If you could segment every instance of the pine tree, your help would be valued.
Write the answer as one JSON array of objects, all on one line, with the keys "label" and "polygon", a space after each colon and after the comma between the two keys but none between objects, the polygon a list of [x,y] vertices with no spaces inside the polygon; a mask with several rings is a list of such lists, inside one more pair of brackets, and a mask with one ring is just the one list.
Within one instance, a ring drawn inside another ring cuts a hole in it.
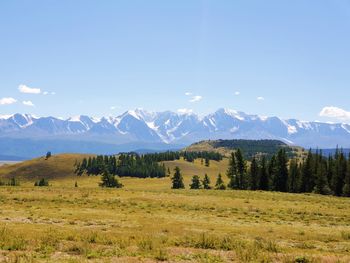
[{"label": "pine tree", "polygon": [[200,189],[202,188],[199,176],[198,175],[194,175],[192,178],[192,183],[190,185],[190,189]]},{"label": "pine tree", "polygon": [[323,161],[322,161],[318,163],[317,167],[315,185],[314,192],[320,194],[324,195],[328,195],[331,194],[331,191],[328,184],[327,173],[326,167],[326,163]]},{"label": "pine tree", "polygon": [[171,178],[172,180],[172,189],[183,189],[185,188],[182,175],[181,176],[181,171],[179,167],[176,166],[174,170],[175,171],[173,177]]},{"label": "pine tree", "polygon": [[221,174],[219,173],[216,181],[215,188],[217,190],[225,190],[226,188],[226,187],[222,178]]},{"label": "pine tree", "polygon": [[238,189],[246,189],[246,182],[245,178],[246,172],[246,161],[245,161],[241,150],[239,149],[238,149],[235,154],[237,167],[237,185]]},{"label": "pine tree", "polygon": [[346,176],[344,181],[343,192],[343,196],[348,197],[350,197],[350,152],[349,155],[347,162],[347,171]]},{"label": "pine tree", "polygon": [[344,185],[344,181],[346,176],[347,170],[347,164],[346,159],[343,152],[341,150],[339,153],[338,149],[335,156],[334,175],[333,173],[332,184],[332,189],[335,195],[338,196],[342,196],[343,192]]},{"label": "pine tree", "polygon": [[288,162],[285,150],[283,149],[282,149],[278,151],[277,158],[277,163],[276,168],[277,166],[277,172],[275,177],[274,178],[274,182],[273,187],[275,191],[283,192],[287,192],[288,188],[288,169],[287,164]]},{"label": "pine tree", "polygon": [[265,156],[263,156],[260,163],[259,170],[259,180],[258,189],[261,190],[268,191],[269,189],[269,177],[268,177],[266,160]]},{"label": "pine tree", "polygon": [[334,160],[332,155],[330,153],[328,157],[327,168],[327,177],[329,186],[333,185],[332,184],[332,180],[334,173]]},{"label": "pine tree", "polygon": [[203,188],[204,189],[208,190],[211,189],[210,182],[211,184],[210,179],[206,173],[202,182]]},{"label": "pine tree", "polygon": [[269,189],[267,190],[274,190],[273,185],[273,183],[275,179],[277,172],[277,164],[276,157],[274,154],[269,162],[268,167],[268,175]]},{"label": "pine tree", "polygon": [[102,175],[101,180],[100,186],[102,187],[111,188],[121,188],[124,186],[120,183],[119,183],[118,179],[113,175],[106,169],[105,169]]},{"label": "pine tree", "polygon": [[252,190],[256,190],[258,189],[259,177],[259,172],[258,165],[257,161],[255,157],[254,156],[251,162],[250,171],[250,189]]},{"label": "pine tree", "polygon": [[307,192],[311,192],[313,190],[311,181],[313,176],[312,173],[312,166],[313,158],[312,153],[310,148],[306,160],[304,160],[302,167],[301,179],[300,181],[299,192],[303,193]]},{"label": "pine tree", "polygon": [[289,168],[289,176],[288,183],[289,187],[289,192],[296,193],[298,192],[299,188],[299,167],[298,163],[296,159],[292,159],[294,160],[291,160]]},{"label": "pine tree", "polygon": [[206,157],[205,160],[205,166],[208,167],[210,166],[210,161],[208,157]]},{"label": "pine tree", "polygon": [[229,181],[228,188],[232,189],[236,189],[238,188],[237,181],[237,169],[235,153],[233,152],[232,151],[229,161],[229,166],[227,170],[226,174],[229,179]]}]

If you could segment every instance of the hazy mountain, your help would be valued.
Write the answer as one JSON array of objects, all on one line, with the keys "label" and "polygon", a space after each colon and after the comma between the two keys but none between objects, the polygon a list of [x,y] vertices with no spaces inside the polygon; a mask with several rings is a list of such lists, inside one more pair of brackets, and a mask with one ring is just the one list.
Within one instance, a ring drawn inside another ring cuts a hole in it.
[{"label": "hazy mountain", "polygon": [[[0,117],[0,136],[2,143],[0,147],[0,153],[6,155],[27,157],[27,153],[21,154],[20,147],[16,150],[4,148],[4,145],[11,148],[11,144],[5,144],[6,140],[18,146],[18,139],[23,147],[27,147],[29,152],[31,147],[35,147],[42,141],[49,142],[47,146],[48,150],[71,151],[79,152],[86,151],[91,147],[100,153],[118,151],[122,148],[131,150],[142,149],[164,149],[181,147],[201,140],[214,139],[274,139],[281,140],[287,143],[302,146],[306,148],[333,148],[337,145],[345,148],[350,147],[350,124],[336,124],[316,122],[301,121],[293,119],[285,120],[275,117],[263,117],[256,115],[250,115],[242,112],[226,109],[221,109],[202,118],[193,113],[181,114],[169,111],[161,112],[151,112],[140,109],[128,111],[117,117],[110,117],[96,118],[85,116],[77,116],[66,119],[51,117],[37,117],[26,114],[18,114]],[[122,145],[131,145],[134,147],[119,147]]]}]

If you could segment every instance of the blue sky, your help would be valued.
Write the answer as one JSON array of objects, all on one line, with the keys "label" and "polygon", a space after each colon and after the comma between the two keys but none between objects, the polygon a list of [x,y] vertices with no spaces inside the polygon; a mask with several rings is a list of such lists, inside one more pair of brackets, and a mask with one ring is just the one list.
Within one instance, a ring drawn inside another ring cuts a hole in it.
[{"label": "blue sky", "polygon": [[[48,0],[20,1],[0,1],[0,115],[17,112],[30,113],[42,116],[50,115],[67,117],[71,115],[84,114],[96,116],[117,115],[125,110],[140,107],[151,110],[167,110],[190,109],[200,114],[205,114],[224,107],[256,114],[308,120],[337,121],[350,121],[350,0],[314,0],[276,1],[188,0],[166,1],[161,0],[89,1]],[[325,117],[319,116],[322,109]]]}]

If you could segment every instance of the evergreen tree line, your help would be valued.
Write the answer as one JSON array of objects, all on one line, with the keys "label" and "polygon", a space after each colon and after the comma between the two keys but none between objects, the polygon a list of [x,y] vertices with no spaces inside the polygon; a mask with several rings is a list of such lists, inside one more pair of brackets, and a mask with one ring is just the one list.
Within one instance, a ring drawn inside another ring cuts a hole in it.
[{"label": "evergreen tree line", "polygon": [[84,174],[91,175],[99,175],[104,173],[106,169],[110,174],[122,177],[126,176],[131,177],[148,178],[146,177],[157,178],[165,177],[167,173],[164,165],[160,164],[158,162],[179,160],[182,156],[186,161],[192,162],[198,158],[204,158],[206,166],[209,166],[209,160],[221,161],[223,157],[221,154],[213,152],[177,152],[167,151],[169,152],[139,155],[135,153],[125,153],[115,156],[100,155],[95,157],[84,158],[81,162],[75,164],[75,173],[80,176]]},{"label": "evergreen tree line", "polygon": [[192,162],[196,159],[205,159],[217,161],[221,161],[223,159],[223,155],[219,153],[215,152],[205,151],[194,151],[196,152],[188,151],[166,151],[168,152],[147,154],[143,155],[144,159],[151,160],[156,162],[171,161],[178,160],[182,157],[185,161]]},{"label": "evergreen tree line", "polygon": [[340,149],[336,151],[335,155],[323,156],[321,150],[314,153],[310,150],[307,155],[307,157],[300,161],[297,158],[289,159],[284,149],[280,149],[277,154],[273,155],[269,160],[263,156],[260,158],[253,157],[248,168],[247,163],[243,156],[242,152],[239,150],[231,154],[229,161],[229,167],[227,171],[227,175],[229,179],[228,187],[231,189],[275,191],[297,193],[316,193],[326,195],[346,196],[350,197],[350,154],[347,159],[345,155]]},{"label": "evergreen tree line", "polygon": [[132,153],[133,154],[120,154],[118,157],[114,156],[100,156],[85,158],[80,163],[76,163],[75,168],[75,173],[80,176],[84,174],[91,175],[99,175],[103,174],[107,172],[112,175],[117,175],[121,177],[126,177],[124,176],[132,177],[145,178],[149,177],[153,178],[156,177],[158,178],[166,176],[166,170],[164,165],[161,165],[149,157]]}]

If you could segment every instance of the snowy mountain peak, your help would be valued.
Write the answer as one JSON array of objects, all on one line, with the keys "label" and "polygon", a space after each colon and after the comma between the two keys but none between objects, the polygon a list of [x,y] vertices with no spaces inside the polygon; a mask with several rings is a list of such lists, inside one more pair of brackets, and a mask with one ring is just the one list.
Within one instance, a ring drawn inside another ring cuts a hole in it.
[{"label": "snowy mountain peak", "polygon": [[130,110],[116,117],[95,118],[82,115],[76,116],[66,119],[47,117],[38,118],[28,114],[17,114],[0,116],[0,137],[35,138],[45,137],[64,138],[77,135],[78,139],[93,139],[98,141],[118,143],[135,143],[140,142],[178,144],[189,144],[197,141],[211,139],[275,139],[282,140],[288,143],[307,147],[333,147],[337,145],[345,147],[350,147],[350,125],[342,124],[301,121],[293,119],[285,120],[275,117],[264,117],[256,115],[251,115],[231,109],[220,109],[213,113],[201,118],[191,111],[186,110],[178,112],[165,111],[161,112],[152,112],[139,108],[134,110]]}]

